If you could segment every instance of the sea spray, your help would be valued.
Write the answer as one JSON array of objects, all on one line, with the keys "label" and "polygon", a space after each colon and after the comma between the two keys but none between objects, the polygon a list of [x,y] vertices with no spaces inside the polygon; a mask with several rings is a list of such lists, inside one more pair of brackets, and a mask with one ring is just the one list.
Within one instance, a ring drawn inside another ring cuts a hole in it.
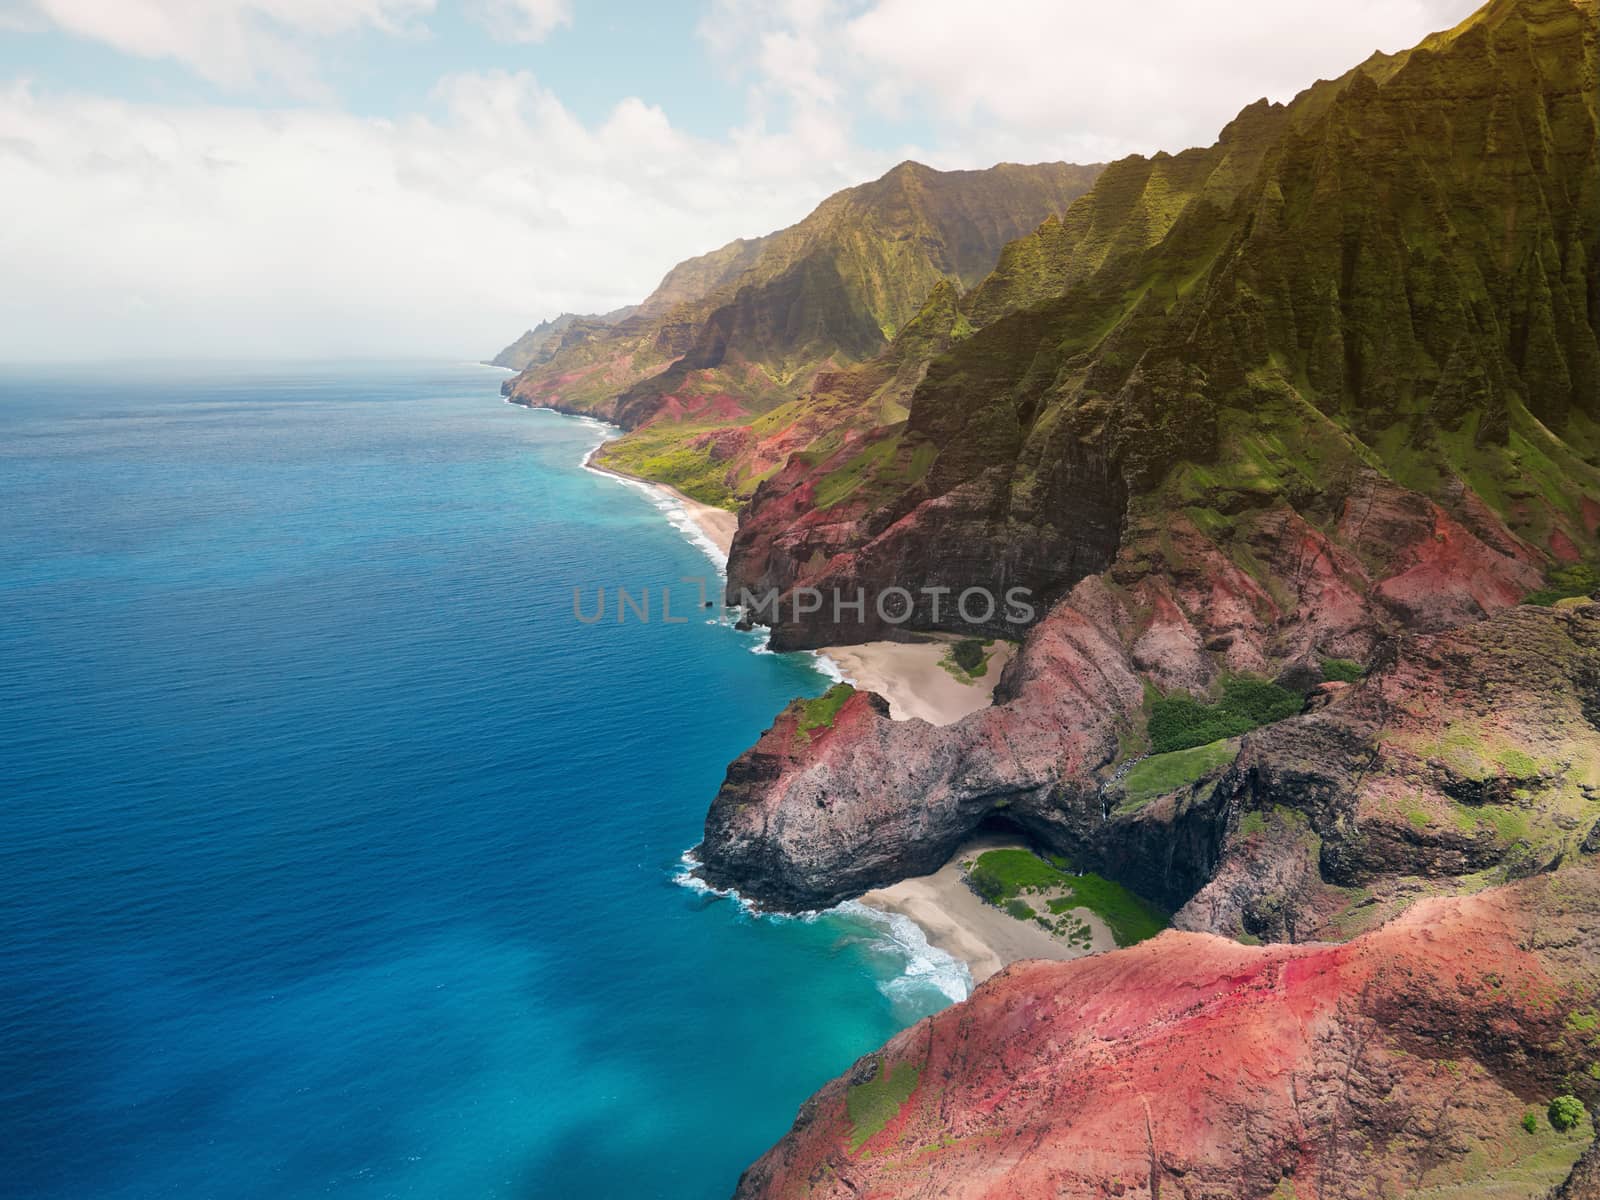
[{"label": "sea spray", "polygon": [[693,848],[681,855],[671,878],[676,885],[706,896],[729,901],[745,919],[777,922],[794,921],[825,925],[837,931],[840,945],[858,945],[863,951],[878,988],[907,1023],[953,1003],[966,999],[974,985],[968,964],[930,943],[920,925],[902,914],[884,912],[852,899],[827,909],[790,913],[767,912],[733,889],[716,888],[697,874],[700,863]]}]

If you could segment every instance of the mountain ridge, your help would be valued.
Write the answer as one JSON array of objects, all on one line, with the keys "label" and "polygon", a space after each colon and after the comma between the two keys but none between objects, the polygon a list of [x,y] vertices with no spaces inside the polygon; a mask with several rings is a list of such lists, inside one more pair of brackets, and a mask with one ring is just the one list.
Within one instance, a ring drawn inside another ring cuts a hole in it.
[{"label": "mountain ridge", "polygon": [[[998,578],[1034,586],[1048,601],[1110,558],[1113,536],[1090,547],[1064,530],[1059,515],[1098,497],[1108,526],[1129,496],[1153,493],[1180,461],[1215,463],[1233,413],[1249,414],[1275,392],[1317,410],[1330,438],[1349,441],[1351,458],[1441,499],[1463,486],[1547,554],[1567,560],[1594,535],[1579,496],[1595,496],[1600,352],[1594,335],[1600,236],[1596,229],[1593,29],[1566,0],[1490,8],[1447,40],[1453,71],[1482,78],[1438,79],[1440,53],[1416,51],[1383,59],[1384,84],[1362,70],[1302,93],[1291,106],[1252,105],[1229,127],[1238,135],[1206,151],[1113,164],[1065,216],[1006,248],[997,272],[967,296],[971,308],[1008,307],[934,361],[909,403],[908,422],[855,485],[850,507],[809,508],[805,496],[852,467],[860,446],[781,472],[752,499],[735,551],[730,596],[741,586],[871,585],[874,558],[901,570],[919,553],[918,510],[966,547],[967,570],[927,580],[959,590]],[[1501,213],[1523,212],[1506,246],[1477,215],[1488,203]],[[779,628],[783,646],[826,645],[844,630]],[[1153,241],[1148,188],[1177,201]],[[1441,124],[1443,96],[1493,119]],[[1289,463],[1278,496],[1318,479]],[[1514,101],[1525,66],[1538,112]],[[1282,445],[1242,449],[1252,458],[1286,457]],[[1017,541],[1037,543],[1027,555],[1044,569],[1021,569]],[[1487,39],[1492,28],[1506,43],[1497,58]],[[1097,215],[1110,209],[1110,229],[1094,234]],[[1523,7],[1546,21],[1530,34]],[[1544,497],[1509,495],[1532,483]],[[937,628],[920,612],[910,628]]]},{"label": "mountain ridge", "polygon": [[755,486],[686,442],[714,430],[742,425],[803,393],[820,373],[848,369],[878,356],[919,313],[939,283],[969,286],[989,272],[1003,245],[1072,202],[1098,173],[1098,166],[1000,164],[984,170],[944,172],[907,160],[878,179],[831,195],[800,223],[763,237],[736,242],[674,268],[634,315],[610,328],[566,337],[557,351],[504,385],[509,400],[603,417],[631,431],[656,422],[663,426],[647,444],[662,443],[663,458],[692,459],[694,467],[660,470],[625,439],[605,452],[626,456],[615,465],[680,487],[707,502],[729,504]]}]

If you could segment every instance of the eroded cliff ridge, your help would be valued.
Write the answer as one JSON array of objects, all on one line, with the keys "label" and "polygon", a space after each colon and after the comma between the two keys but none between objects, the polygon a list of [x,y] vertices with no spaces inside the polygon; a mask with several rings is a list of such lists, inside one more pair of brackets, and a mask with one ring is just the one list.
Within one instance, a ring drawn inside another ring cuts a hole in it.
[{"label": "eroded cliff ridge", "polygon": [[[1118,282],[1109,325],[1080,287],[980,329],[933,363],[895,440],[939,430],[929,470],[886,511],[865,508],[894,453],[855,472],[857,488],[831,507],[818,507],[815,456],[797,454],[743,515],[729,581],[853,590],[876,581],[995,589],[1024,581],[1060,597],[1027,635],[990,708],[946,729],[890,721],[867,696],[852,700],[824,736],[796,737],[784,718],[734,766],[708,820],[702,855],[707,877],[773,905],[808,908],[935,865],[979,822],[998,813],[1045,844],[1107,867],[1176,906],[1213,876],[1221,843],[1194,812],[1138,849],[1118,850],[1107,838],[1146,823],[1149,814],[1106,793],[1119,767],[1156,748],[1151,712],[1171,696],[1214,699],[1235,680],[1272,680],[1301,695],[1322,684],[1328,661],[1376,668],[1340,714],[1395,685],[1435,635],[1516,606],[1555,568],[1594,555],[1600,510],[1593,386],[1600,289],[1600,172],[1596,172],[1595,9],[1560,0],[1498,0],[1454,31],[1249,117],[1272,146],[1226,176],[1236,186],[1224,221],[1203,184],[1195,188],[1208,236],[1198,272],[1158,303],[1151,299],[1184,216],[1138,262],[1137,287]],[[1559,372],[1519,334],[1543,320],[1516,298],[1519,279],[1547,256],[1570,293],[1564,303],[1547,287]],[[825,644],[889,633],[868,622],[828,623],[826,609],[775,629],[778,644]],[[1337,390],[1313,384],[1311,323],[1327,318],[1346,344]],[[1488,365],[1472,403],[1441,419],[1451,359],[1469,353]],[[1491,624],[1460,633],[1469,670],[1490,678],[1504,652]],[[1391,301],[1363,317],[1362,263],[1382,252]],[[1115,165],[1061,225],[1093,231],[1107,182],[1125,200]],[[1177,393],[1147,384],[1162,354],[1192,375]],[[1548,659],[1588,662],[1582,637]],[[1314,319],[1305,295],[1339,300]],[[1514,677],[1541,677],[1531,662],[1504,668]],[[1124,436],[1134,413],[1146,416],[1139,438]],[[1120,370],[1115,393],[1093,383]],[[782,531],[763,543],[776,510]],[[1107,304],[1107,279],[1089,290]]]},{"label": "eroded cliff ridge", "polygon": [[[974,286],[992,270],[1003,247],[1069,206],[1096,178],[1100,166],[1000,164],[985,170],[943,172],[907,161],[877,180],[835,194],[798,224],[760,238],[743,239],[677,266],[635,311],[614,323],[580,319],[558,334],[503,391],[516,402],[603,417],[632,432],[604,452],[617,466],[678,487],[706,503],[731,505],[747,496],[793,450],[843,421],[869,429],[882,422],[887,395],[874,405],[793,403],[821,376],[832,376],[874,359],[897,343],[891,375],[903,364],[896,391],[915,383],[927,361],[953,334],[926,311],[934,294]],[[908,346],[917,348],[916,362],[906,364]]]},{"label": "eroded cliff ridge", "polygon": [[[1034,620],[994,619],[976,632],[1022,641],[988,708],[947,727],[891,719],[880,697],[855,692],[819,725],[794,705],[727,772],[699,848],[705,878],[775,909],[817,908],[942,864],[971,832],[998,824],[1174,910],[1177,933],[1084,963],[1016,966],[825,1089],[740,1187],[752,1196],[1522,1196],[1594,1194],[1579,1159],[1589,1127],[1554,1149],[1515,1142],[1521,1117],[1558,1090],[1600,1101],[1600,945],[1594,942],[1600,841],[1600,132],[1594,0],[1495,0],[1458,27],[1309,89],[1287,105],[1254,104],[1210,148],[1114,163],[1068,211],[1011,245],[977,288],[929,297],[925,327],[940,332],[914,372],[899,375],[895,350],[814,384],[809,403],[861,413],[892,393],[879,425],[837,420],[763,479],[745,509],[729,567],[729,594],[1029,587],[1040,602]],[[783,605],[771,620],[777,647],[803,648],[974,627],[947,604],[899,624]]]},{"label": "eroded cliff ridge", "polygon": [[[896,584],[1031,589],[1047,603],[1118,559],[1117,586],[1160,590],[1207,559],[1246,579],[1238,603],[1300,606],[1299,577],[1256,562],[1269,541],[1327,547],[1332,582],[1355,571],[1391,580],[1372,616],[1407,623],[1478,615],[1515,595],[1549,561],[1573,562],[1593,551],[1600,495],[1600,161],[1597,157],[1595,9],[1587,0],[1498,0],[1459,27],[1399,56],[1380,56],[1279,106],[1262,102],[1243,111],[1211,148],[1114,163],[1065,214],[1005,249],[997,272],[956,304],[965,328],[905,399],[905,419],[819,443],[761,484],[747,508],[730,566],[729,595],[803,586],[874,593]],[[962,624],[924,598],[912,620],[894,629],[785,611],[774,632],[780,647],[818,646]],[[1437,508],[1446,545],[1394,544],[1417,560],[1410,576],[1388,570],[1379,536],[1360,516],[1372,496],[1387,510]],[[1432,580],[1471,574],[1478,594],[1434,603]],[[987,632],[1019,637],[1002,613]]]}]

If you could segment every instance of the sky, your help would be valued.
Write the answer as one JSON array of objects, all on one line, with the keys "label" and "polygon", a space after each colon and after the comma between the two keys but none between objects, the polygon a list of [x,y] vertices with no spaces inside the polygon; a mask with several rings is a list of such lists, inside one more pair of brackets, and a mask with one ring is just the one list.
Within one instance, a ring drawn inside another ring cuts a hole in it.
[{"label": "sky", "polygon": [[945,169],[1052,160],[1091,162],[1209,143],[1237,110],[1263,96],[1283,101],[1317,78],[1336,76],[1377,50],[1400,50],[1468,15],[1474,0],[696,0],[0,0],[0,361],[178,358],[487,357],[535,322],[563,311],[599,312],[640,300],[678,260],[798,221],[829,193],[875,177],[908,157]]}]

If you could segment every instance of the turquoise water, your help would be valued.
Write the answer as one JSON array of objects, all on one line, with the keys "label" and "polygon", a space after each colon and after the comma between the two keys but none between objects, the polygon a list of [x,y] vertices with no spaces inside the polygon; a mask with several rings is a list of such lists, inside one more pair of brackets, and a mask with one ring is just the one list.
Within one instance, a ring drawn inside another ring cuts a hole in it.
[{"label": "turquoise water", "polygon": [[0,374],[0,1120],[6,1193],[32,1197],[723,1197],[814,1088],[913,1019],[944,1005],[960,981],[906,929],[853,913],[772,922],[673,882],[726,765],[788,698],[826,686],[810,659],[753,653],[753,640],[697,613],[684,625],[573,621],[572,587],[669,585],[712,568],[650,495],[579,467],[601,434],[592,424],[501,404],[498,372],[471,366],[147,369]]}]

